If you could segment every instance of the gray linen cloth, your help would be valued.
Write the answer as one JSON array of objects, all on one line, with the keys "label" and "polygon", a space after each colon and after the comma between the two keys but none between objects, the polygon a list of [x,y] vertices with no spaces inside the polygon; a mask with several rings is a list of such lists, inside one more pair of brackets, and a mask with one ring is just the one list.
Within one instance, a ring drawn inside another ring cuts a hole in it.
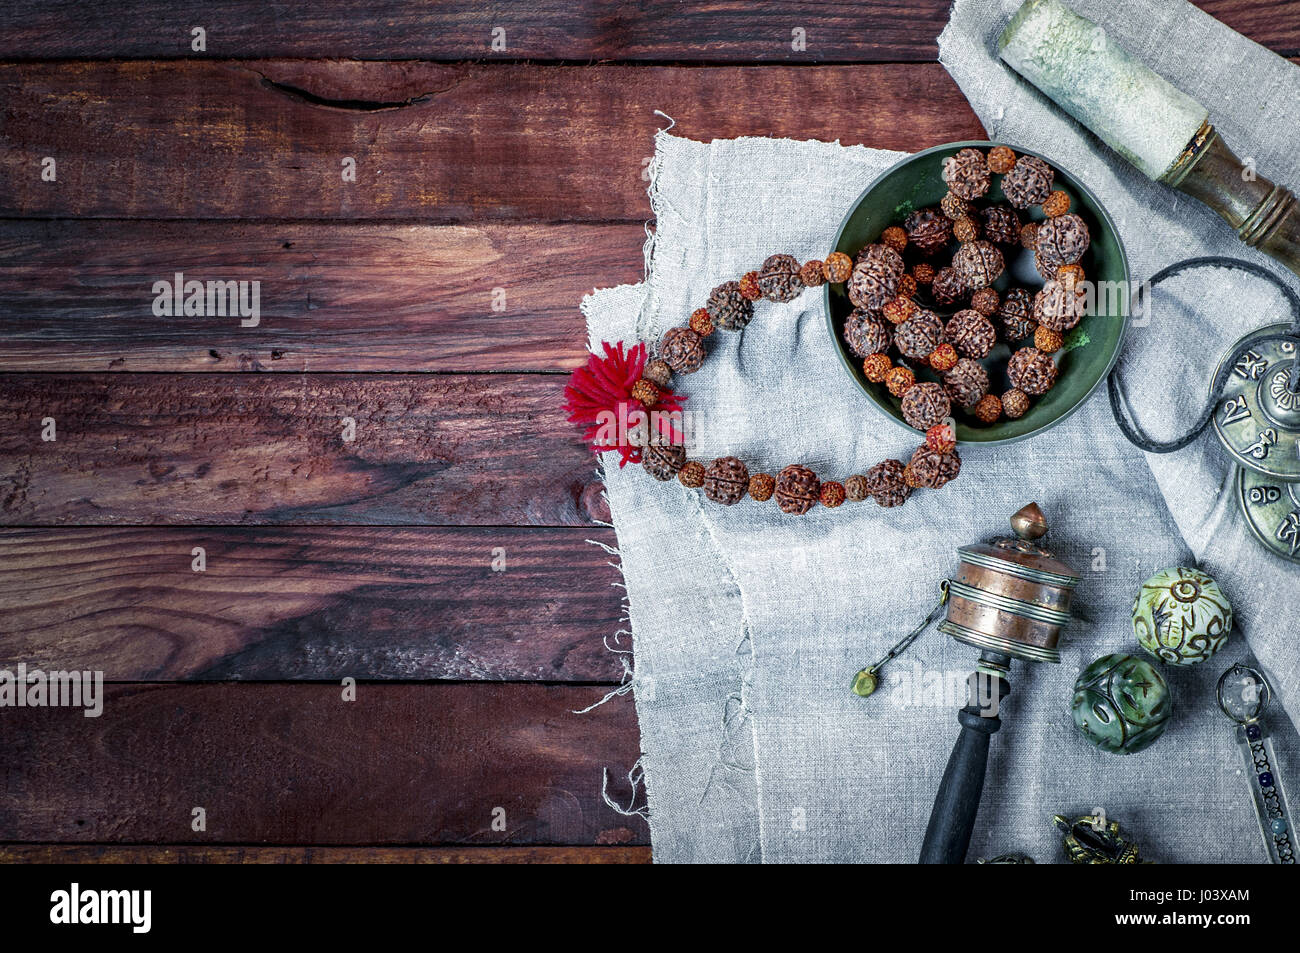
[{"label": "gray linen cloth", "polygon": [[[1084,576],[1060,665],[1015,664],[970,857],[1023,851],[1042,863],[1062,859],[1050,816],[1106,810],[1158,861],[1259,862],[1264,857],[1230,725],[1214,706],[1213,687],[1224,667],[1255,652],[1293,716],[1300,711],[1300,667],[1292,641],[1297,567],[1270,556],[1248,536],[1227,497],[1229,467],[1209,436],[1170,458],[1144,455],[1122,439],[1099,390],[1068,422],[1034,439],[1004,447],[964,448],[962,477],[941,492],[919,491],[898,510],[862,503],[794,518],[749,501],[724,509],[675,483],[657,484],[638,467],[605,466],[606,484],[628,595],[648,810],[656,861],[914,861],[937,784],[958,729],[954,715],[975,652],[932,630],[886,672],[880,692],[866,701],[849,693],[850,678],[926,615],[954,566],[957,546],[1007,532],[1007,517],[1028,500],[1038,500],[1053,525],[1046,542]],[[646,282],[595,293],[583,302],[592,340],[653,340],[703,302],[711,288],[782,250],[803,259],[824,257],[846,208],[900,154],[825,143],[750,138],[704,144],[660,133],[651,173],[656,230]],[[840,479],[887,457],[906,459],[919,440],[880,416],[840,368],[816,292],[786,304],[763,303],[743,334],[716,333],[704,370],[681,381],[693,416],[693,459],[733,454],[770,473],[793,461]],[[1119,224],[1138,278],[1176,259],[1211,253],[1252,256],[1212,214],[1143,180],[995,59],[993,42],[1015,5],[959,0],[941,40],[942,57],[994,137],[1044,152],[1097,192]],[[1108,652],[1135,651],[1128,610],[1140,581],[1162,567],[1194,561],[1220,579],[1246,630],[1205,666],[1163,669],[1175,698],[1172,725],[1155,747],[1127,758],[1095,751],[1075,731],[1068,711],[1072,682],[1083,665]],[[1181,2],[1078,4],[1144,57],[1156,39],[1169,44],[1148,62],[1205,104],[1230,141],[1284,180],[1300,181],[1300,164],[1284,154],[1300,126],[1285,110],[1300,91],[1296,70]],[[1215,359],[1242,331],[1287,317],[1282,297],[1256,278],[1202,272],[1160,288],[1148,323],[1130,334],[1123,363],[1138,416],[1155,433],[1173,432],[1202,404]],[[1284,777],[1299,763],[1300,743],[1280,706],[1273,717]],[[1209,50],[1228,63],[1224,76],[1194,74],[1181,63],[1207,63]]]}]

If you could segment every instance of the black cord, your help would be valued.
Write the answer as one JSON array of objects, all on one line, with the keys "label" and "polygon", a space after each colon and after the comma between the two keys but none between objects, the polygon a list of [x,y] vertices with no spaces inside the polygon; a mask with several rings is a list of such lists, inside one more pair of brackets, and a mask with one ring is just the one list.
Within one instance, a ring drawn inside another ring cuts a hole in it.
[{"label": "black cord", "polygon": [[[1181,261],[1162,269],[1138,290],[1136,301],[1145,308],[1151,303],[1142,296],[1162,281],[1195,267],[1212,266],[1240,270],[1265,279],[1283,292],[1291,306],[1292,318],[1288,331],[1257,337],[1235,349],[1221,365],[1212,383],[1210,398],[1195,427],[1183,436],[1171,441],[1157,441],[1144,434],[1133,418],[1119,380],[1118,363],[1108,378],[1108,390],[1112,412],[1119,429],[1129,441],[1144,451],[1163,454],[1177,451],[1194,441],[1209,424],[1222,398],[1229,374],[1244,352],[1259,344],[1276,341],[1300,342],[1300,296],[1271,271],[1253,263],[1224,256],[1204,256]],[[1298,346],[1292,364],[1288,387],[1294,393],[1300,393],[1300,346]]]}]

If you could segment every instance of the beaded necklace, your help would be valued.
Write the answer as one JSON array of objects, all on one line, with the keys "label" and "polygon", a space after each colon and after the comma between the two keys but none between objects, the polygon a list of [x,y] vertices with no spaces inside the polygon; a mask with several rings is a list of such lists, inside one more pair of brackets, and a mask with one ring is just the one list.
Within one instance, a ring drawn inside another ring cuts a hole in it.
[{"label": "beaded necklace", "polygon": [[[603,345],[605,356],[591,355],[586,366],[575,370],[565,392],[569,420],[582,426],[594,452],[619,451],[621,466],[638,462],[657,481],[677,480],[719,504],[774,500],[783,513],[802,516],[817,504],[830,508],[870,498],[883,507],[901,506],[915,488],[939,489],[959,476],[961,465],[950,415],[953,400],[983,423],[1024,415],[1032,397],[1045,393],[1055,382],[1058,371],[1050,355],[1063,347],[1062,332],[1071,330],[1084,315],[1083,270],[1078,262],[1090,244],[1086,223],[1070,211],[1069,195],[1053,188],[1054,172],[1044,160],[997,145],[986,154],[969,147],[946,160],[943,174],[950,191],[938,208],[915,211],[903,227],[890,226],[854,260],[841,251],[801,264],[789,254],[769,255],[760,268],[717,286],[684,326],[672,327],[661,337],[655,358],[647,361],[646,346]],[[674,376],[698,372],[707,356],[705,340],[717,330],[741,331],[751,322],[757,301],[788,302],[825,283],[848,284],[848,297],[858,307],[844,327],[845,342],[861,359],[864,376],[900,399],[904,420],[926,436],[907,461],[887,459],[842,481],[822,479],[804,464],[789,464],[776,475],[751,471],[738,457],[722,456],[709,463],[688,459],[684,441],[673,425],[685,397],[669,389]],[[997,243],[1029,247],[1047,284],[1031,301],[1028,291],[1014,287],[1003,302],[990,285],[1005,269]],[[976,362],[990,352],[997,334],[989,318],[997,313],[1010,340],[1034,339],[1012,355],[1006,371],[1014,387],[1001,396],[988,393],[988,373]],[[978,211],[972,203],[988,192],[993,174],[1001,175],[1004,194],[1016,209],[1040,204],[1047,221],[1022,225],[1013,208],[997,205]],[[955,238],[961,243],[950,267],[938,269],[923,261],[906,274],[901,253],[911,243],[928,257]],[[971,307],[957,312],[947,324],[912,300],[923,283],[937,304],[949,305],[969,296]],[[886,353],[892,345],[904,358],[942,374],[943,384],[918,382],[911,367],[895,364]]]},{"label": "beaded necklace", "polygon": [[[813,470],[799,463],[786,466],[775,475],[751,471],[735,456],[721,456],[708,464],[688,459],[683,437],[673,424],[680,419],[682,395],[670,390],[673,374],[686,375],[700,370],[708,353],[703,342],[718,329],[740,331],[752,320],[756,301],[792,302],[806,288],[847,281],[853,269],[852,258],[838,251],[823,261],[813,260],[800,265],[792,255],[770,255],[759,269],[714,288],[707,305],[692,312],[687,325],[671,328],[662,336],[655,359],[647,361],[644,342],[625,351],[623,342],[603,344],[604,356],[591,355],[586,366],[576,369],[565,391],[569,421],[585,427],[584,435],[594,452],[619,451],[621,466],[638,462],[657,481],[676,479],[687,488],[701,488],[708,500],[732,506],[747,497],[761,503],[774,499],[783,513],[802,516],[817,504],[830,508],[871,499],[885,508],[901,505],[916,488],[939,489],[957,477],[962,466],[950,424],[933,425],[907,462],[886,458],[863,474],[854,474],[841,481],[821,480]],[[903,377],[912,373],[900,366],[890,391],[906,392]]]}]

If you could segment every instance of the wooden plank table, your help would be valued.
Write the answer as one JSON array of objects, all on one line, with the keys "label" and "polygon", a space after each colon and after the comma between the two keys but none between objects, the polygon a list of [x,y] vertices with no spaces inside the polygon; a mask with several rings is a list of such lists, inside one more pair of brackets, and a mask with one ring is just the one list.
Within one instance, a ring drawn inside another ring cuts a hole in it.
[{"label": "wooden plank table", "polygon": [[[984,131],[935,56],[950,0],[777,3],[760,0],[537,0],[488,8],[470,0],[380,0],[290,8],[245,0],[126,0],[115,5],[14,0],[0,33],[0,666],[100,670],[109,682],[101,718],[66,710],[0,709],[0,860],[22,862],[647,862],[647,825],[609,810],[601,796],[602,768],[619,778],[639,752],[630,699],[574,715],[618,684],[622,669],[603,641],[622,625],[617,573],[589,539],[613,543],[591,461],[558,410],[566,372],[585,359],[580,295],[641,277],[646,163],[661,109],[691,138],[763,135],[829,139],[911,151]],[[260,321],[154,314],[152,285],[179,272],[193,278],[261,282]],[[1201,0],[1202,8],[1287,57],[1300,53],[1298,3]],[[58,439],[40,439],[50,417]]]}]

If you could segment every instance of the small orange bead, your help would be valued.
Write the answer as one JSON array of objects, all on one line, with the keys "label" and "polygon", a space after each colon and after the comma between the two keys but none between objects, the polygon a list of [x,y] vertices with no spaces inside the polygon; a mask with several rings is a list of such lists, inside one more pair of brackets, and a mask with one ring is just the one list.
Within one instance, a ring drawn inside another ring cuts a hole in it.
[{"label": "small orange bead", "polygon": [[672,371],[668,364],[661,359],[654,359],[647,363],[642,373],[644,378],[664,389],[668,388],[671,381]]},{"label": "small orange bead", "polygon": [[642,378],[635,382],[631,391],[632,398],[648,408],[657,403],[660,395],[659,388],[651,381]]},{"label": "small orange bead", "polygon": [[994,394],[986,394],[976,404],[973,410],[974,416],[985,424],[992,424],[1000,418],[1003,410],[1000,398]]},{"label": "small orange bead", "polygon": [[996,146],[989,150],[986,161],[990,171],[996,174],[1005,174],[1011,171],[1015,166],[1017,159],[1015,152],[1007,146]]},{"label": "small orange bead", "polygon": [[932,283],[936,275],[936,272],[933,266],[927,263],[919,263],[913,268],[912,275],[919,285],[928,285]]},{"label": "small orange bead", "polygon": [[824,263],[819,260],[810,260],[802,265],[799,272],[799,278],[806,287],[817,287],[825,283],[826,279],[823,270]]},{"label": "small orange bead", "polygon": [[689,323],[690,329],[701,337],[707,337],[714,332],[714,326],[707,309],[701,308],[693,312],[690,318]]},{"label": "small orange bead", "polygon": [[898,226],[890,226],[883,231],[881,235],[881,242],[900,253],[906,248],[908,241],[907,233],[904,229]]},{"label": "small orange bead", "polygon": [[915,296],[918,290],[918,285],[916,279],[911,275],[906,274],[900,279],[899,288],[899,297],[910,298]]},{"label": "small orange bead", "polygon": [[910,298],[899,296],[886,302],[882,311],[887,320],[896,325],[904,322],[911,318],[918,308]]},{"label": "small orange bead", "polygon": [[967,216],[956,221],[953,226],[953,232],[954,236],[959,242],[966,243],[976,241],[979,237],[979,227],[973,218]]},{"label": "small orange bead", "polygon": [[926,431],[926,445],[942,454],[952,451],[956,446],[955,436],[950,426],[946,424],[938,424]]},{"label": "small orange bead", "polygon": [[775,489],[776,479],[768,473],[756,473],[750,476],[749,485],[749,494],[756,502],[765,502],[771,499]]},{"label": "small orange bead", "polygon": [[928,356],[927,361],[934,370],[941,372],[949,371],[958,364],[959,355],[951,343],[943,342]]},{"label": "small orange bead", "polygon": [[1067,290],[1072,290],[1085,280],[1085,273],[1083,268],[1077,264],[1071,264],[1060,267],[1056,274],[1056,280],[1060,282]]},{"label": "small orange bead", "polygon": [[762,298],[762,292],[757,281],[759,276],[757,271],[751,271],[742,276],[739,282],[739,290],[741,295],[747,300],[752,301],[756,301]]},{"label": "small orange bead", "polygon": [[819,498],[820,504],[825,507],[834,508],[844,504],[846,493],[844,486],[838,482],[830,481],[822,483]]},{"label": "small orange bead", "polygon": [[1063,345],[1063,337],[1060,332],[1046,328],[1040,325],[1034,332],[1034,345],[1039,351],[1048,354],[1058,351]]},{"label": "small orange bead", "polygon": [[1068,194],[1059,190],[1050,193],[1041,206],[1045,215],[1049,217],[1058,217],[1069,212],[1071,204]]},{"label": "small orange bead", "polygon": [[697,461],[688,461],[678,472],[678,478],[683,485],[690,488],[697,488],[703,485],[705,473],[705,468],[703,464]]},{"label": "small orange bead", "polygon": [[823,273],[827,281],[833,283],[842,283],[848,280],[852,272],[853,264],[852,260],[847,254],[840,252],[834,252],[827,257],[823,264]]},{"label": "small orange bead", "polygon": [[1003,413],[1010,419],[1017,419],[1023,416],[1028,410],[1030,406],[1030,399],[1026,393],[1018,389],[1012,389],[1002,395]]},{"label": "small orange bead", "polygon": [[886,376],[885,383],[890,393],[901,398],[905,392],[915,384],[915,375],[909,368],[897,366],[891,369]]},{"label": "small orange bead", "polygon": [[889,357],[883,353],[876,353],[865,358],[863,362],[863,371],[868,380],[874,383],[882,383],[893,365]]},{"label": "small orange bead", "polygon": [[1020,242],[1023,247],[1031,250],[1035,249],[1037,233],[1040,226],[1039,223],[1031,222],[1026,224],[1021,228],[1020,235]]}]

